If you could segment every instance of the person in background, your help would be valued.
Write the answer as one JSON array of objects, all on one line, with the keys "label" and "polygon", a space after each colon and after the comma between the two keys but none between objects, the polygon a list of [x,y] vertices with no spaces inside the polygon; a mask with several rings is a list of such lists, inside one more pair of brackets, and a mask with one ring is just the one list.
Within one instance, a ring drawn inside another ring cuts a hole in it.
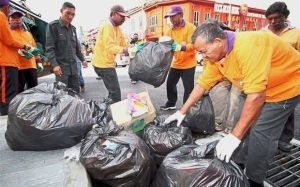
[{"label": "person in background", "polygon": [[[36,56],[31,58],[32,59],[27,59],[21,56],[19,56],[18,76],[19,82],[19,89],[18,93],[22,93],[25,89],[25,85],[27,85],[27,89],[34,87],[38,85],[38,73],[42,73],[43,69],[42,62],[39,55]],[[9,21],[12,34],[16,40],[20,41],[23,43],[27,43],[34,47],[37,47],[36,44],[35,40],[30,32],[26,31],[22,28],[23,22],[22,16],[23,17],[24,16],[22,12],[15,10],[10,12],[9,17]]]},{"label": "person in background", "polygon": [[115,54],[125,54],[129,53],[132,54],[140,50],[143,47],[139,45],[132,47],[127,43],[124,35],[120,27],[125,21],[125,17],[129,17],[123,7],[119,5],[116,5],[111,8],[110,13],[110,17],[100,26],[99,31],[97,35],[95,49],[93,56],[92,63],[97,74],[100,75],[106,88],[109,92],[108,97],[110,99],[109,104],[121,101],[121,94],[120,87],[117,74],[115,68]]},{"label": "person in background", "polygon": [[[91,48],[92,52],[92,54],[94,54],[94,50],[96,43],[96,39],[92,39],[93,45]],[[102,80],[101,76],[99,75],[101,74],[97,74],[98,78],[97,76],[96,80]]]},{"label": "person in background", "polygon": [[[133,37],[130,42],[131,46],[133,47],[137,44],[139,39],[139,35],[136,33],[132,35],[134,36]],[[131,79],[131,83],[134,84],[136,84],[138,80]]]},{"label": "person in background", "polygon": [[[85,83],[82,73],[82,63],[80,59],[76,56],[77,66],[78,71],[78,75],[80,90],[81,93],[85,92]],[[77,38],[77,45],[78,45],[81,52],[82,54],[82,46],[79,40]]]},{"label": "person in background", "polygon": [[172,45],[172,50],[176,52],[174,52],[174,56],[168,76],[167,81],[167,101],[164,105],[159,108],[162,110],[171,110],[176,109],[176,103],[178,98],[177,87],[177,83],[181,77],[183,83],[184,89],[183,103],[185,103],[194,87],[194,78],[196,66],[197,65],[196,58],[196,52],[191,43],[191,37],[196,28],[193,24],[186,22],[183,18],[183,12],[182,8],[178,5],[172,5],[170,11],[165,16],[165,18],[169,18],[172,24],[171,28],[167,30],[165,35],[170,37],[175,41]]},{"label": "person in background", "polygon": [[52,21],[47,25],[46,32],[46,42],[45,46],[46,50],[45,54],[49,61],[53,69],[55,76],[55,80],[65,83],[68,88],[70,88],[79,93],[78,69],[77,68],[76,56],[80,59],[84,67],[88,67],[88,63],[85,60],[79,48],[77,41],[77,36],[76,29],[71,23],[75,15],[75,6],[68,2],[64,2],[61,9],[61,17],[57,20]]},{"label": "person in background", "polygon": [[29,54],[29,51],[33,52],[38,52],[38,50],[25,43],[16,40],[12,35],[9,27],[8,16],[10,12],[9,0],[0,0],[0,27],[1,31],[0,38],[0,53],[1,51],[0,60],[0,115],[2,116],[8,114],[9,104],[14,97],[18,94],[19,85],[18,80],[18,66],[19,62],[18,53],[22,56],[27,58],[32,57],[32,54]]},{"label": "person in background", "polygon": [[[263,30],[265,30],[273,33],[280,37],[285,41],[287,42],[299,52],[300,52],[300,29],[294,27],[291,23],[287,21],[290,12],[287,8],[287,5],[283,2],[276,2],[271,5],[270,5],[266,11],[265,15],[269,23]],[[293,147],[293,145],[289,142],[293,139],[294,135],[294,125],[295,121],[294,116],[295,116],[295,112],[293,112],[289,117],[286,123],[285,124],[283,131],[279,140],[278,147],[283,151],[290,151]]]},{"label": "person in background", "polygon": [[216,84],[219,79],[225,76],[233,84],[242,90],[239,99],[239,105],[234,122],[235,125],[231,133],[222,138],[216,146],[216,156],[221,160],[227,162],[233,157],[235,162],[242,168],[246,168],[245,173],[249,180],[251,187],[257,186],[262,187],[270,165],[278,149],[278,142],[285,123],[294,110],[300,99],[300,82],[295,80],[300,80],[300,57],[299,52],[286,42],[273,34],[263,31],[241,32],[237,33],[223,31],[218,24],[210,23],[202,23],[196,30],[192,37],[192,42],[196,50],[202,53],[203,57],[209,61],[206,68],[200,76],[189,98],[181,109],[166,119],[165,124],[177,120],[177,125],[180,125],[190,107],[200,99],[206,91]]}]

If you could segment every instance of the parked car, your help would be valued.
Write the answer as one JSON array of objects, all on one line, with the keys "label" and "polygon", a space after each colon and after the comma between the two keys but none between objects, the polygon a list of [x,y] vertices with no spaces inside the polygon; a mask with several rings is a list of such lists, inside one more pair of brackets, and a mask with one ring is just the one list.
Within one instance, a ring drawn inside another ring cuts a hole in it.
[{"label": "parked car", "polygon": [[91,53],[88,55],[84,56],[85,60],[85,61],[90,62],[92,61],[92,54]]},{"label": "parked car", "polygon": [[119,55],[121,54],[117,54],[115,58],[115,67],[119,66],[126,67],[128,64],[129,66],[130,61],[130,57],[129,56],[125,56],[124,54]]},{"label": "parked car", "polygon": [[197,52],[196,55],[197,64],[201,66],[203,66],[203,58],[201,53],[199,52]]}]

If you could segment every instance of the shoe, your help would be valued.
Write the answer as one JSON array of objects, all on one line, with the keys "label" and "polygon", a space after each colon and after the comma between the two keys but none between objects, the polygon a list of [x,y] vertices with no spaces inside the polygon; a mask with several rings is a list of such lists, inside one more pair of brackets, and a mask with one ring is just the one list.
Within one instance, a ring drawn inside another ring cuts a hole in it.
[{"label": "shoe", "polygon": [[173,110],[177,108],[176,107],[175,105],[171,106],[166,104],[166,105],[160,107],[161,110],[165,111],[169,110]]},{"label": "shoe", "polygon": [[80,89],[81,93],[85,92],[85,87],[81,87],[81,91]]},{"label": "shoe", "polygon": [[132,85],[133,84],[136,84],[138,82],[135,80],[131,80]]},{"label": "shoe", "polygon": [[232,131],[232,129],[225,128],[222,133],[221,136],[223,137],[231,133]]},{"label": "shoe", "polygon": [[290,152],[292,150],[293,146],[293,144],[282,141],[279,141],[278,144],[279,149],[285,152]]},{"label": "shoe", "polygon": [[219,132],[223,130],[223,127],[221,123],[215,123],[215,129],[218,133]]}]

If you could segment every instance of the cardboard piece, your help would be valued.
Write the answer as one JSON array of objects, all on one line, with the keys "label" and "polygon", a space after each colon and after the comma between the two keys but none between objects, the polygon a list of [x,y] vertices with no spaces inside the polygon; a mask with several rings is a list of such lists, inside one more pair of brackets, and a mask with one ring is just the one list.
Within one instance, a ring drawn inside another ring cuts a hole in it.
[{"label": "cardboard piece", "polygon": [[147,102],[147,105],[149,109],[148,112],[140,116],[134,118],[128,113],[127,108],[127,99],[121,101],[110,105],[112,116],[117,125],[122,126],[126,128],[128,128],[136,132],[143,130],[146,124],[153,121],[156,116],[156,112],[151,100],[147,91],[137,94],[141,97],[145,98]]}]

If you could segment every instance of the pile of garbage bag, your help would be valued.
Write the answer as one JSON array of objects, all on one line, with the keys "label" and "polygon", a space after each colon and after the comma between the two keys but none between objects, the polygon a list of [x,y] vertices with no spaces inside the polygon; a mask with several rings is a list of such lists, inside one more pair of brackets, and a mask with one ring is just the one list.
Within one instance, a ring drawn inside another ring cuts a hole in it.
[{"label": "pile of garbage bag", "polygon": [[153,155],[156,165],[160,165],[166,155],[172,151],[186,144],[191,144],[193,143],[193,139],[191,131],[188,128],[181,125],[178,128],[175,121],[165,125],[162,124],[169,115],[160,115],[162,116],[158,116],[152,121],[154,122],[149,123],[144,130],[143,138],[146,143],[150,149],[152,155]]},{"label": "pile of garbage bag", "polygon": [[92,117],[95,123],[99,125],[99,126],[103,126],[107,124],[111,119],[112,121],[112,116],[110,108],[106,102],[106,100],[104,99],[98,102],[93,100],[88,101],[87,103],[92,112]]},{"label": "pile of garbage bag", "polygon": [[[10,103],[7,124],[7,129],[5,136],[8,146],[15,151],[27,151],[25,150],[38,151],[52,150],[66,148],[77,145],[91,129],[93,124],[92,113],[88,106],[81,97],[81,96],[66,88],[66,85],[60,82],[56,82],[52,83],[42,83],[35,87],[18,94]],[[69,96],[70,92],[73,96]]]},{"label": "pile of garbage bag", "polygon": [[185,145],[168,154],[161,165],[151,186],[152,187],[221,187],[245,187],[249,186],[247,178],[237,165],[232,161],[228,163],[221,161],[216,157],[214,155],[214,151],[216,144],[219,142],[217,141],[202,145]]},{"label": "pile of garbage bag", "polygon": [[153,159],[150,155],[149,149],[142,139],[141,139],[133,133],[125,131],[118,127],[113,121],[109,121],[105,126],[92,129],[87,135],[81,147],[80,154],[80,160],[92,178],[96,180],[98,185],[103,186],[134,187],[146,187],[150,185],[156,171],[156,167]]}]

